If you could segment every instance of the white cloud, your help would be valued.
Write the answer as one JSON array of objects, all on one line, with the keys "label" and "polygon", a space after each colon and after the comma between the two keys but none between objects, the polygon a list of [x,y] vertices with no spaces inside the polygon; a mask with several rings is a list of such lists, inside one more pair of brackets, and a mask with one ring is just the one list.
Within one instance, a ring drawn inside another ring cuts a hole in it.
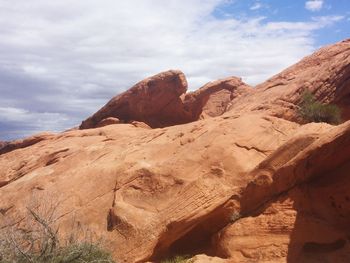
[{"label": "white cloud", "polygon": [[43,112],[32,112],[25,109],[9,107],[0,107],[0,117],[1,123],[6,123],[10,124],[11,134],[5,134],[6,130],[0,130],[0,135],[9,139],[15,139],[19,137],[23,137],[33,133],[36,133],[44,131],[60,131],[65,129],[65,123],[70,119],[64,114],[59,113]]},{"label": "white cloud", "polygon": [[309,0],[311,1],[306,1],[305,4],[305,8],[310,11],[318,11],[322,9],[324,2],[323,0]]},{"label": "white cloud", "polygon": [[[100,107],[116,94],[125,90],[143,78],[171,68],[180,69],[187,75],[190,89],[195,89],[209,81],[232,75],[240,76],[251,85],[257,84],[297,61],[314,50],[313,32],[338,21],[339,17],[315,18],[311,21],[295,22],[283,21],[267,23],[265,18],[218,18],[213,15],[214,11],[228,0],[188,0],[184,1],[172,0],[167,1],[159,0],[109,0],[101,1],[95,0],[75,1],[17,0],[15,1],[0,1],[0,106],[4,108],[13,108],[25,110],[21,114],[13,115],[32,131],[50,128],[54,130],[64,129],[77,124]],[[4,113],[0,118],[0,130],[11,132],[16,128],[3,128],[12,125],[16,118],[6,119]],[[0,138],[10,137],[2,132]],[[44,122],[36,121],[44,115]],[[50,117],[56,121],[49,122]]]},{"label": "white cloud", "polygon": [[257,2],[253,4],[250,8],[250,10],[257,10],[262,8],[264,6],[259,2]]}]

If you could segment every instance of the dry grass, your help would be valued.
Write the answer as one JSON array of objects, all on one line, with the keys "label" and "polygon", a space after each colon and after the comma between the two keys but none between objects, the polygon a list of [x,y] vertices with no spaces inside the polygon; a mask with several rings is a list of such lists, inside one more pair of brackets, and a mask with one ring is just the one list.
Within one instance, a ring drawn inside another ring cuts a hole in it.
[{"label": "dry grass", "polygon": [[112,263],[114,262],[110,254],[102,248],[101,243],[95,238],[92,232],[82,228],[80,224],[72,219],[72,224],[69,237],[64,238],[60,238],[60,227],[58,223],[59,215],[58,210],[60,203],[52,199],[51,202],[42,198],[33,198],[27,208],[27,213],[24,220],[17,222],[7,216],[2,215],[1,221],[7,226],[0,231],[0,263],[81,263],[89,262]]}]

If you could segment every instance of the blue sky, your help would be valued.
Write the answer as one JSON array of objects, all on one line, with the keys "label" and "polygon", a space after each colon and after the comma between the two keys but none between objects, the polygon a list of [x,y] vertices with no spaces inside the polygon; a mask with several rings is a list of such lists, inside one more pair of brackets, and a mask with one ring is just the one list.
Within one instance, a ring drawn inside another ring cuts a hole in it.
[{"label": "blue sky", "polygon": [[43,0],[0,0],[0,140],[11,140],[43,131],[60,131],[79,125],[81,121],[104,105],[110,98],[148,76],[170,69],[180,69],[186,74],[191,91],[210,81],[230,76],[238,76],[252,86],[260,83],[324,45],[337,42],[350,37],[350,0],[166,0],[86,0],[82,1],[70,0],[51,1]]},{"label": "blue sky", "polygon": [[253,0],[246,0],[244,1],[227,1],[216,8],[214,14],[216,17],[224,19],[228,17],[241,17],[242,19],[252,17],[252,16],[263,17],[266,22],[270,22],[287,21],[291,22],[310,21],[319,16],[345,16],[338,23],[333,26],[323,28],[314,33],[315,41],[318,46],[322,46],[340,41],[349,37],[350,31],[350,0],[319,0],[315,1],[295,0],[263,0],[259,1]]}]

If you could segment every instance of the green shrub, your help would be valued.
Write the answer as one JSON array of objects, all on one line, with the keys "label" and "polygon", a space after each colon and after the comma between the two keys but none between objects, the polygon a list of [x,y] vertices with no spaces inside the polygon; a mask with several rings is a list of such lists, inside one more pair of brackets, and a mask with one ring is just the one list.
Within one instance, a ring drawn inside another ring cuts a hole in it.
[{"label": "green shrub", "polygon": [[324,122],[332,124],[337,124],[341,123],[341,111],[337,105],[331,104],[323,104],[315,99],[314,95],[310,91],[306,90],[302,95],[302,99],[299,105],[300,106],[299,111],[299,115],[307,122]]}]

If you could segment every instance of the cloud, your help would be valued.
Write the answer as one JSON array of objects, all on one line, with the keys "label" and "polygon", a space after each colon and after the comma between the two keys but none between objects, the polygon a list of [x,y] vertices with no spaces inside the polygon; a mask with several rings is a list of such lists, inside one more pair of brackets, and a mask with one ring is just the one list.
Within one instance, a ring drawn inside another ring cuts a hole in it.
[{"label": "cloud", "polygon": [[216,17],[214,14],[218,7],[224,8],[228,0],[187,0],[185,5],[176,0],[163,1],[159,0],[106,0],[102,2],[97,0],[74,1],[18,0],[19,1],[0,1],[0,140],[23,136],[42,130],[63,130],[79,124],[79,122],[100,108],[113,96],[125,90],[143,78],[171,68],[180,69],[187,75],[190,89],[195,89],[209,81],[233,75],[240,76],[250,84],[255,85],[297,61],[314,50],[313,31],[334,24],[340,18],[331,17],[315,18],[309,21],[297,22],[281,21],[269,23],[265,17],[238,18],[232,17]]},{"label": "cloud", "polygon": [[324,2],[323,0],[309,0],[311,1],[306,1],[305,4],[305,8],[310,11],[315,12],[313,11],[318,11],[322,9]]},{"label": "cloud", "polygon": [[[18,108],[6,107],[0,107],[0,124],[2,128],[0,131],[0,136],[11,139],[15,139],[21,137],[27,136],[29,134],[36,133],[44,131],[52,131],[52,126],[60,129],[58,130],[63,130],[67,121],[69,122],[69,117],[65,115],[60,113],[41,112],[31,112],[27,110]],[[9,130],[12,134],[8,135]]]},{"label": "cloud", "polygon": [[259,2],[257,2],[253,4],[250,8],[250,10],[257,10],[262,8],[264,6]]}]

